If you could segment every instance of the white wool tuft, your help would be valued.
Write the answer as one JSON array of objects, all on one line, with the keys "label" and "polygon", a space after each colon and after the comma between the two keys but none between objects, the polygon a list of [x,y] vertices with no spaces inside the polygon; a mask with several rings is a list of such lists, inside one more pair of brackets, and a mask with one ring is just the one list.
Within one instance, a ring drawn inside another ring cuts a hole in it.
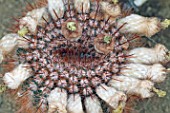
[{"label": "white wool tuft", "polygon": [[153,96],[155,94],[151,92],[154,86],[154,83],[150,81],[146,80],[142,80],[144,81],[141,81],[138,87],[134,89],[135,90],[131,92],[134,93],[135,95],[135,93],[140,95],[142,99],[143,98],[149,98]]},{"label": "white wool tuft", "polygon": [[0,64],[1,64],[4,58],[3,59],[3,54],[1,48],[0,51]]},{"label": "white wool tuft", "polygon": [[102,10],[110,16],[114,17],[114,18],[121,15],[121,9],[120,5],[116,4],[112,4],[108,2],[104,1],[100,2],[100,3]]},{"label": "white wool tuft", "polygon": [[[17,47],[23,48],[27,48],[28,46],[28,41],[27,41],[23,38],[19,36],[20,35],[13,33],[12,33],[5,35],[0,41],[0,63],[3,61],[4,57],[4,55],[8,55],[9,54],[13,51],[16,50]],[[26,35],[25,37],[27,37]]]},{"label": "white wool tuft", "polygon": [[151,72],[151,76],[152,74],[151,79],[153,82],[159,82],[157,83],[162,82],[166,79],[167,71],[166,73],[166,68],[164,67],[160,64],[154,64],[152,67]]},{"label": "white wool tuft", "polygon": [[97,95],[109,105],[114,109],[115,109],[119,106],[120,102],[121,102],[124,107],[127,99],[126,95],[122,92],[118,91],[115,89],[111,87],[106,86],[106,85],[103,84],[99,86],[96,90]]},{"label": "white wool tuft", "polygon": [[6,73],[5,74],[3,78],[4,82],[6,83],[9,88],[13,89],[17,89],[21,83],[31,76],[31,70],[26,68],[27,67],[23,67],[28,65],[24,64],[20,64],[20,65],[13,70],[13,71]]},{"label": "white wool tuft", "polygon": [[25,16],[27,17],[22,17],[24,18],[20,19],[19,25],[21,26],[19,26],[21,30],[23,27],[27,27],[29,31],[30,32],[34,34],[35,32],[36,34],[36,30],[38,23],[38,21],[33,18],[29,16]]},{"label": "white wool tuft", "polygon": [[73,94],[71,95],[70,95],[68,100],[67,107],[67,111],[70,113],[84,113],[83,110],[82,105],[81,98],[79,94]]},{"label": "white wool tuft", "polygon": [[164,45],[158,44],[153,48],[147,48],[143,47],[137,48],[134,49],[129,52],[129,55],[132,55],[132,57],[128,59],[130,62],[137,63],[152,64],[157,63],[167,63],[170,59],[166,58],[168,57],[167,54],[168,50]]},{"label": "white wool tuft", "polygon": [[74,0],[74,6],[79,13],[82,13],[82,3],[83,5],[83,13],[88,13],[90,9],[90,0]]},{"label": "white wool tuft", "polygon": [[44,7],[41,8],[32,10],[33,11],[28,12],[26,16],[29,16],[36,20],[38,22],[39,22],[46,10],[46,8]]},{"label": "white wool tuft", "polygon": [[[64,10],[64,5],[63,0],[48,0],[48,9],[50,14],[52,15],[53,19],[57,19],[56,15],[55,14],[56,13],[58,17],[59,18],[63,17],[65,9]],[[54,12],[55,10],[55,13]]]},{"label": "white wool tuft", "polygon": [[119,19],[117,24],[117,28],[121,27],[124,23],[128,23],[127,24],[123,26],[120,30],[120,32],[125,33],[127,33],[138,34],[138,35],[150,37],[159,32],[161,29],[159,25],[160,25],[160,20],[158,18],[154,17],[153,19],[153,17],[147,18],[149,17],[144,17],[140,15],[135,14],[131,14],[131,15],[124,17],[126,18]]},{"label": "white wool tuft", "polygon": [[170,57],[168,53],[169,51],[165,46],[161,44],[156,44],[158,45],[155,45],[154,49],[157,54],[157,61],[159,58],[159,62],[164,63],[166,63],[170,61],[169,57]]},{"label": "white wool tuft", "polygon": [[[25,39],[19,36],[18,35],[17,42],[18,42],[17,46],[20,48],[22,48],[27,49],[29,46],[28,40]],[[25,38],[30,39],[30,36],[25,36]]]},{"label": "white wool tuft", "polygon": [[167,72],[166,74],[165,69],[166,71],[165,67],[164,67],[160,64],[149,65],[139,64],[135,64],[131,63],[129,64],[125,64],[125,66],[122,70],[121,68],[121,74],[123,74],[125,76],[132,77],[140,79],[149,79],[153,81],[154,82],[163,82],[165,80]]},{"label": "white wool tuft", "polygon": [[17,47],[26,48],[28,47],[28,41],[24,41],[25,39],[21,37],[17,34],[13,33],[9,34],[8,34],[3,37],[2,38],[0,41],[0,63],[3,61],[4,57],[4,55],[8,55],[9,54],[17,48]]},{"label": "white wool tuft", "polygon": [[56,88],[53,90],[52,90],[48,98],[47,98],[49,106],[48,113],[55,113],[53,112],[57,111],[57,113],[67,113],[66,109],[67,101],[67,93],[64,89]]},{"label": "white wool tuft", "polygon": [[17,45],[17,41],[18,35],[16,34],[8,34],[4,36],[0,41],[0,48],[3,54],[8,54],[12,51],[14,50],[14,49]]},{"label": "white wool tuft", "polygon": [[93,97],[86,97],[85,100],[86,113],[103,113],[100,102],[99,101],[97,97],[95,96],[91,96]]},{"label": "white wool tuft", "polygon": [[46,9],[43,7],[44,8],[37,9],[31,10],[33,11],[28,12],[26,16],[20,19],[19,25],[20,29],[24,27],[27,27],[30,32],[34,34],[35,33],[37,32],[37,26],[40,22],[40,20],[41,20],[44,13],[45,13]]},{"label": "white wool tuft", "polygon": [[142,97],[140,98],[148,98],[154,95],[153,94],[151,91],[154,86],[154,83],[150,82],[152,81],[144,80],[140,80],[133,78],[132,78],[125,76],[113,76],[113,78],[109,83],[109,85],[117,89],[118,90],[126,92],[127,94],[138,95]]}]

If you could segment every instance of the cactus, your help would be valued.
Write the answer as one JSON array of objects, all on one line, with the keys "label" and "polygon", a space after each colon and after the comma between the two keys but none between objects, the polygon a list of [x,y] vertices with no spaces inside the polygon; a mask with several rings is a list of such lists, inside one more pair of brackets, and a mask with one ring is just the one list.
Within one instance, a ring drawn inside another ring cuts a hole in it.
[{"label": "cactus", "polygon": [[[5,35],[0,41],[0,63],[2,63],[6,58],[10,54],[14,53],[17,60],[13,63],[19,65],[10,72],[6,72],[3,77],[4,82],[9,89],[18,89],[18,98],[23,98],[27,93],[29,101],[28,105],[23,104],[22,112],[28,112],[28,108],[36,111],[34,112],[53,113],[55,112],[60,113],[103,113],[103,106],[101,106],[100,100],[103,100],[113,113],[122,113],[125,108],[127,99],[129,95],[136,95],[142,98],[149,98],[153,96],[153,92],[157,93],[159,97],[165,96],[165,92],[159,90],[154,87],[154,83],[164,82],[169,69],[163,66],[168,63],[170,59],[169,51],[163,44],[158,44],[153,48],[142,47],[130,49],[133,45],[132,41],[143,36],[151,37],[163,29],[166,29],[162,25],[168,26],[165,21],[163,23],[158,17],[145,17],[135,14],[123,17],[125,13],[117,0],[109,0],[105,1],[97,0],[52,0],[42,1],[39,2],[44,4],[37,7],[33,7],[26,15],[18,20],[18,29],[17,33]],[[1,92],[5,91],[3,86]]]}]

